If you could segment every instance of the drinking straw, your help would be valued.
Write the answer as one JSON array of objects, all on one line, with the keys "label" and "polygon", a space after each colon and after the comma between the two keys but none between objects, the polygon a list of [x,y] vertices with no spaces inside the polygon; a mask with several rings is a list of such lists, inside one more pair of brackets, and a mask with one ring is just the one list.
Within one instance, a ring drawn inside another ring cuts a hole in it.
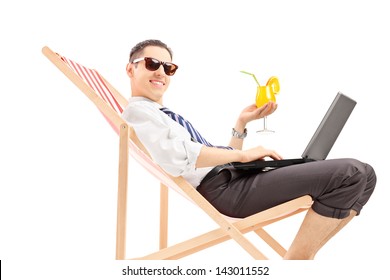
[{"label": "drinking straw", "polygon": [[244,71],[241,70],[240,72],[246,74],[253,76],[253,77],[255,80],[258,86],[260,86],[260,85],[255,75],[251,73]]}]

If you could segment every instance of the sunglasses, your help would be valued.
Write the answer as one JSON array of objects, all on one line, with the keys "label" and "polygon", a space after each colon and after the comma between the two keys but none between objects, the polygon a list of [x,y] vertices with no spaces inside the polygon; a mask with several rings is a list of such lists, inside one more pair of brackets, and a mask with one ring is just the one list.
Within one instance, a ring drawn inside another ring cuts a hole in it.
[{"label": "sunglasses", "polygon": [[132,64],[133,63],[137,63],[143,60],[145,61],[145,68],[150,71],[154,71],[158,70],[161,65],[163,66],[165,74],[169,76],[173,76],[178,68],[178,66],[177,65],[170,62],[163,62],[158,60],[154,58],[148,57],[144,57],[133,60]]}]

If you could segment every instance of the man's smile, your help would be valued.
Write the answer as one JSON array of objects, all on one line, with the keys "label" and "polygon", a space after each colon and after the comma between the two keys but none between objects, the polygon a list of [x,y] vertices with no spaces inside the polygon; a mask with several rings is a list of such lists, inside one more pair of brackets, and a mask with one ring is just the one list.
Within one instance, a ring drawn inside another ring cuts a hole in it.
[{"label": "man's smile", "polygon": [[155,80],[149,80],[149,82],[156,86],[159,86],[160,87],[165,85],[165,83],[161,81]]}]

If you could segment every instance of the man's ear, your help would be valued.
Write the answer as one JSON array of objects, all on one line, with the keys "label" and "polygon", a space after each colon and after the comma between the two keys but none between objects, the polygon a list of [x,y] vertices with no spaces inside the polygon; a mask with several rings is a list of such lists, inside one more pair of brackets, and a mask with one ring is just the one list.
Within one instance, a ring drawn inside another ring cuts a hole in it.
[{"label": "man's ear", "polygon": [[131,78],[132,78],[134,74],[134,68],[133,68],[131,63],[129,63],[126,65],[126,69],[127,75]]}]

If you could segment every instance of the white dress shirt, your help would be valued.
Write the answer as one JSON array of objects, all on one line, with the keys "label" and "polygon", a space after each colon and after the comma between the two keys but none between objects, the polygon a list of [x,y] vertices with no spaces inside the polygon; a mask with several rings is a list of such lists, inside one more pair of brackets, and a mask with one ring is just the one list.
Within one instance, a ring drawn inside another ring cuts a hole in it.
[{"label": "white dress shirt", "polygon": [[152,158],[160,167],[173,176],[181,176],[189,182],[192,186],[197,187],[206,174],[212,169],[212,167],[204,168],[196,168],[195,165],[201,149],[203,145],[192,141],[189,132],[182,126],[160,110],[161,105],[144,97],[130,97],[128,105],[123,112],[122,116],[135,131],[137,136],[148,151]]}]

